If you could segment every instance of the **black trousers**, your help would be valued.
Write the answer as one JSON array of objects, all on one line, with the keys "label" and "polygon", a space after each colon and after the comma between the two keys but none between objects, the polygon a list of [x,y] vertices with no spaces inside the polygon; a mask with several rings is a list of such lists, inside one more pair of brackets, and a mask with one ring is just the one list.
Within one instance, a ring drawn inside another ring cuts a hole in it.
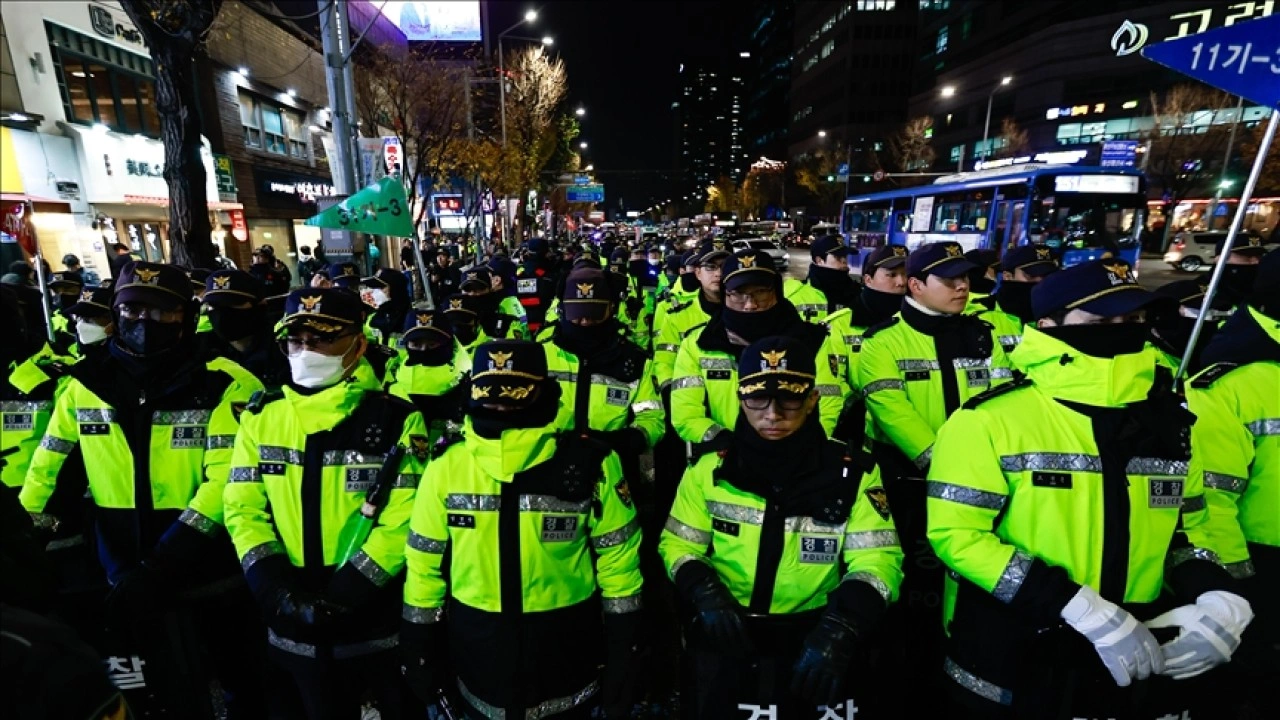
[{"label": "black trousers", "polygon": [[367,699],[376,705],[383,720],[399,720],[410,715],[406,692],[401,679],[398,651],[392,650],[341,660],[305,657],[270,647],[267,652],[277,680],[271,691],[271,717],[276,720],[353,720],[360,717],[360,708]]}]

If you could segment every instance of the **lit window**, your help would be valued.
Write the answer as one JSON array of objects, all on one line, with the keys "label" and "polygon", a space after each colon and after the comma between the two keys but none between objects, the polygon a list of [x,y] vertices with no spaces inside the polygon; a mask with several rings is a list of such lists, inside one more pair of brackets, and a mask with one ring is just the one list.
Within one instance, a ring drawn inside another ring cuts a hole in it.
[{"label": "lit window", "polygon": [[936,53],[941,54],[946,51],[948,44],[948,29],[945,25],[938,30],[936,42]]}]

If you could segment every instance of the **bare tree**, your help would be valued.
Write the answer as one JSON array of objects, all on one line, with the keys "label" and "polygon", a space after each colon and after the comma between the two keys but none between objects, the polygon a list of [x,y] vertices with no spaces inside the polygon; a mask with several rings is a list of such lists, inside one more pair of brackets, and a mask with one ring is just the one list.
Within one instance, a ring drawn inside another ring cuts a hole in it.
[{"label": "bare tree", "polygon": [[427,210],[427,202],[418,202],[420,187],[429,189],[449,178],[460,166],[459,156],[466,134],[466,96],[465,67],[433,57],[431,45],[409,50],[385,46],[356,76],[356,100],[362,133],[373,138],[386,131],[397,137],[403,149],[404,163],[401,173],[410,207],[416,207],[415,228],[420,227]]},{"label": "bare tree", "polygon": [[165,156],[164,176],[169,190],[169,238],[171,263],[192,267],[213,267],[214,259],[206,186],[207,176],[201,153],[201,126],[195,81],[195,58],[204,52],[204,46],[223,0],[121,0],[122,7],[144,39],[155,64],[156,80],[156,104]]},{"label": "bare tree", "polygon": [[[524,48],[507,66],[506,119],[507,139],[501,155],[502,161],[512,172],[511,179],[519,196],[519,217],[528,218],[527,193],[538,187],[541,174],[552,158],[563,135],[560,110],[567,91],[567,74],[563,61],[551,58],[539,47]],[[526,222],[522,222],[516,233],[516,241],[521,240]]]},{"label": "bare tree", "polygon": [[890,155],[901,172],[911,172],[922,171],[933,165],[936,155],[931,145],[933,122],[930,116],[921,116],[908,121],[901,131],[889,140]]},{"label": "bare tree", "polygon": [[[1273,195],[1280,192],[1280,142],[1273,142],[1267,154],[1254,196]],[[1266,127],[1266,122],[1258,124],[1251,132],[1243,132],[1240,138],[1240,155],[1241,165],[1247,173],[1257,156]]]},{"label": "bare tree", "polygon": [[817,216],[838,210],[839,204],[844,195],[845,183],[837,180],[838,166],[848,158],[848,149],[844,143],[835,143],[829,147],[825,146],[812,153],[797,158],[792,165],[796,186],[809,196],[808,202],[819,209],[818,213],[810,212],[810,216]]},{"label": "bare tree", "polygon": [[997,158],[1010,157],[1016,157],[1027,153],[1030,146],[1028,134],[1015,120],[1006,116],[1002,121],[1000,132],[998,136],[1000,147],[992,156]]},{"label": "bare tree", "polygon": [[1161,243],[1162,251],[1168,242],[1173,210],[1184,199],[1197,192],[1209,193],[1213,180],[1220,175],[1223,154],[1230,129],[1226,124],[1214,125],[1213,120],[1217,114],[1231,105],[1231,96],[1199,83],[1187,83],[1172,87],[1161,98],[1152,93],[1150,101],[1155,124],[1147,138],[1149,146],[1144,169],[1150,183],[1162,191],[1164,216],[1166,220],[1164,237]]}]

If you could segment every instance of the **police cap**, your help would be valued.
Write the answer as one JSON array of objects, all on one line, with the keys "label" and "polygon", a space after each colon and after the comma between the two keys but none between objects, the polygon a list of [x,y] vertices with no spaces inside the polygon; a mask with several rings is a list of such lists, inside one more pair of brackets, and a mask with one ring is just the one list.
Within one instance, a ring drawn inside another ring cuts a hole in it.
[{"label": "police cap", "polygon": [[1058,266],[1049,247],[1041,244],[1029,244],[1016,247],[1007,251],[999,264],[1000,270],[1011,272],[1021,270],[1029,276],[1041,277],[1057,270]]},{"label": "police cap", "polygon": [[285,315],[278,327],[279,331],[300,327],[324,336],[338,336],[359,328],[362,322],[365,309],[359,297],[353,293],[335,288],[301,288],[288,293],[285,304]]},{"label": "police cap", "polygon": [[483,343],[475,349],[473,360],[473,373],[471,377],[470,402],[472,406],[487,404],[498,404],[521,408],[527,407],[535,401],[540,387],[544,386],[548,375],[546,355],[540,344],[523,340],[499,340]]},{"label": "police cap", "polygon": [[964,275],[978,266],[966,258],[962,247],[959,243],[947,241],[922,245],[909,254],[906,265],[908,277],[923,278],[929,275],[936,275],[943,278],[954,278]]},{"label": "police cap", "polygon": [[185,273],[175,266],[141,261],[135,261],[127,264],[121,271],[119,281],[115,284],[113,302],[115,306],[124,303],[141,303],[155,306],[164,309],[174,309],[191,300],[192,296],[190,282]]},{"label": "police cap", "polygon": [[240,270],[228,269],[214,271],[207,276],[205,283],[205,293],[203,301],[210,306],[236,305],[247,301],[256,305],[265,297],[265,287],[255,276]]},{"label": "police cap", "polygon": [[739,363],[738,396],[742,398],[766,396],[775,397],[807,397],[815,387],[816,377],[815,359],[812,350],[791,337],[773,336],[756,341],[743,350]]},{"label": "police cap", "polygon": [[1051,274],[1035,286],[1031,294],[1033,314],[1037,320],[1059,312],[1079,309],[1103,317],[1123,316],[1161,300],[1158,296],[1142,288],[1137,282],[1128,263],[1117,257],[1086,262]]}]

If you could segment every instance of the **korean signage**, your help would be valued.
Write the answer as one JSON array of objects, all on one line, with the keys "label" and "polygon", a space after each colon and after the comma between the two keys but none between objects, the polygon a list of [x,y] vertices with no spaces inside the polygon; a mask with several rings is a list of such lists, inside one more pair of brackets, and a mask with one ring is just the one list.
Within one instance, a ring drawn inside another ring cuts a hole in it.
[{"label": "korean signage", "polygon": [[1102,143],[1100,167],[1134,167],[1136,163],[1136,158],[1139,142],[1134,140],[1113,140]]},{"label": "korean signage", "polygon": [[238,189],[236,183],[231,159],[225,155],[213,153],[215,179],[218,191],[218,200],[225,202],[236,202]]},{"label": "korean signage", "polygon": [[103,37],[114,40],[121,40],[132,44],[145,46],[141,33],[133,27],[119,23],[108,9],[100,5],[89,3],[88,8],[90,21],[94,31]]},{"label": "korean signage", "polygon": [[457,194],[438,194],[432,196],[432,200],[434,213],[437,217],[452,216],[459,216],[464,214],[463,199],[461,195]]},{"label": "korean signage", "polygon": [[393,136],[383,137],[383,159],[385,174],[398,178],[401,176],[403,158],[403,154],[401,144],[398,138]]},{"label": "korean signage", "polygon": [[1110,38],[1110,46],[1116,56],[1136,55],[1146,45],[1176,39],[1204,32],[1214,28],[1229,27],[1235,24],[1272,15],[1276,8],[1276,0],[1252,0],[1204,7],[1200,9],[1174,13],[1164,17],[1136,21],[1127,18],[1119,25]]},{"label": "korean signage", "polygon": [[270,208],[301,211],[309,215],[315,213],[317,198],[335,196],[336,190],[328,179],[286,172],[265,170],[254,167],[254,176],[260,206]]},{"label": "korean signage", "polygon": [[567,202],[574,203],[597,203],[604,202],[604,185],[596,184],[589,185],[581,185],[569,186],[566,190]]},{"label": "korean signage", "polygon": [[232,229],[231,233],[235,238],[241,242],[245,242],[249,239],[247,225],[244,214],[242,210],[230,210],[229,213]]},{"label": "korean signage", "polygon": [[[83,186],[87,201],[91,203],[124,203],[126,195],[156,198],[169,198],[169,187],[164,177],[165,161],[163,145],[160,141],[134,135],[121,135],[75,125],[67,125],[83,158]],[[206,195],[212,202],[220,196],[212,154],[205,143],[200,150],[206,173]]]}]

